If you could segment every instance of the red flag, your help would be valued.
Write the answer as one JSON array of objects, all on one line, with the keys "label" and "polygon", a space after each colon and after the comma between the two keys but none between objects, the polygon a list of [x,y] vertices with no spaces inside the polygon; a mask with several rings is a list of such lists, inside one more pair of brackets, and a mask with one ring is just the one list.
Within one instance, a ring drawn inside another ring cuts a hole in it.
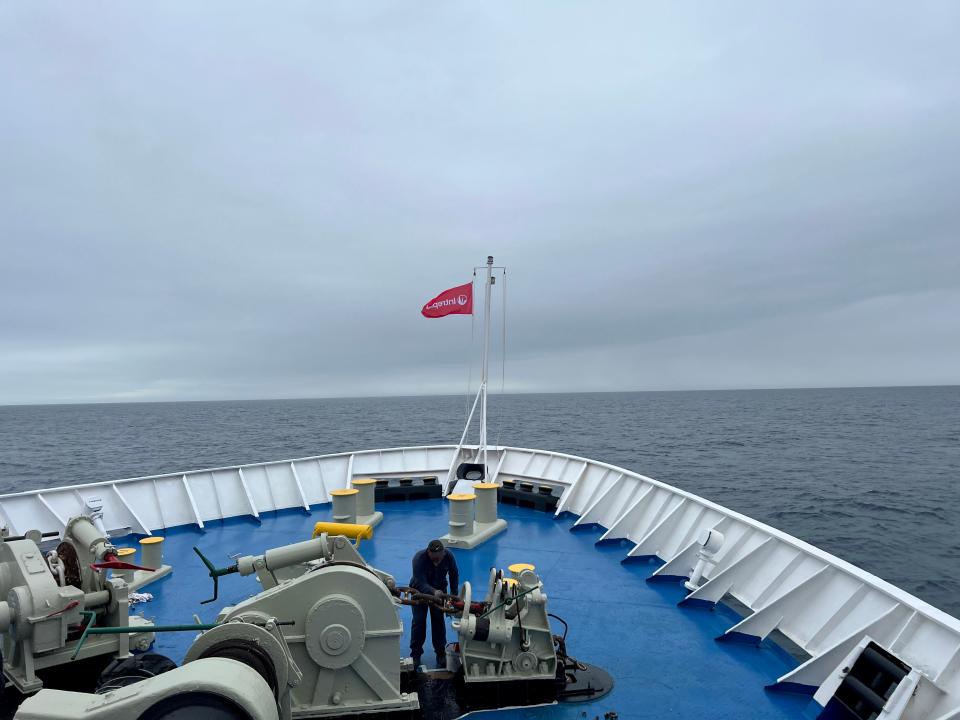
[{"label": "red flag", "polygon": [[472,314],[473,306],[473,288],[472,282],[460,286],[454,287],[444,291],[424,305],[421,311],[426,318],[437,318],[452,314]]}]

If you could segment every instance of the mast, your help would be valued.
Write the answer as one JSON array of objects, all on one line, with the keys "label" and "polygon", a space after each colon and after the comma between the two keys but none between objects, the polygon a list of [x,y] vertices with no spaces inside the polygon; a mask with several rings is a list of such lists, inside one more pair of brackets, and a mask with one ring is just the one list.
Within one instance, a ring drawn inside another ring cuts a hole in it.
[{"label": "mast", "polygon": [[487,260],[484,306],[483,349],[482,358],[481,399],[480,437],[479,444],[483,454],[484,476],[487,472],[487,393],[489,362],[489,352],[491,317],[491,291],[494,280],[492,272],[494,257],[488,255]]},{"label": "mast", "polygon": [[[476,453],[468,464],[478,464],[482,462],[483,472],[482,478],[465,475],[460,479],[471,480],[487,479],[488,461],[487,431],[488,395],[491,317],[491,300],[492,286],[496,281],[493,271],[493,256],[487,256],[484,292],[484,318],[481,381],[468,416],[447,475],[446,494],[450,493],[454,486],[453,482],[455,470],[459,476],[459,469],[464,467],[465,463],[460,463],[460,453],[465,443],[479,403],[480,407],[480,435]],[[474,267],[474,273],[480,268]],[[476,470],[470,468],[470,473]]]}]

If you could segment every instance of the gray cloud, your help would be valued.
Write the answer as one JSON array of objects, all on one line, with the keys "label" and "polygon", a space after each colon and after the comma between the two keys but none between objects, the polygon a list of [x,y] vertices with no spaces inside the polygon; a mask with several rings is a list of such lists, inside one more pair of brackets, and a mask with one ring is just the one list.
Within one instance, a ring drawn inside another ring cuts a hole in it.
[{"label": "gray cloud", "polygon": [[291,3],[284,6],[217,4],[112,5],[98,13],[57,5],[6,3],[0,13],[0,403],[463,392],[470,337],[468,319],[423,320],[418,307],[492,253],[509,266],[508,390],[547,390],[960,383],[960,165],[960,50],[953,38],[960,11],[954,2],[898,6],[822,2],[790,7],[748,3],[688,5],[527,3],[516,6]]}]

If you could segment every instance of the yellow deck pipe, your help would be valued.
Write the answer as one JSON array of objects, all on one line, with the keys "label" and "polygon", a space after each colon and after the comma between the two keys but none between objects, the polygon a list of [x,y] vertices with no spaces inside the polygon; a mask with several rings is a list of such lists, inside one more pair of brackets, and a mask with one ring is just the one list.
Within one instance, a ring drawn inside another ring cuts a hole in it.
[{"label": "yellow deck pipe", "polygon": [[362,524],[327,522],[322,521],[315,524],[312,537],[316,538],[323,533],[334,536],[338,535],[342,535],[352,539],[372,539],[373,535],[373,529],[370,525]]}]

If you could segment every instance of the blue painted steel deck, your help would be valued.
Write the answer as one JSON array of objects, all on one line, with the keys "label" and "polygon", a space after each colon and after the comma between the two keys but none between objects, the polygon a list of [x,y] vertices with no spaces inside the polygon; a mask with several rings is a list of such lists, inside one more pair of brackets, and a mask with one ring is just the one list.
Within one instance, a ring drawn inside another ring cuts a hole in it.
[{"label": "blue painted steel deck", "polygon": [[[455,550],[462,580],[470,580],[482,598],[491,566],[505,567],[514,562],[533,562],[544,582],[550,611],[566,619],[570,626],[568,651],[577,658],[602,666],[614,676],[617,685],[610,695],[594,703],[476,714],[478,718],[592,719],[614,710],[622,718],[710,718],[719,720],[813,718],[816,707],[808,696],[769,692],[763,688],[797,663],[777,647],[714,642],[738,618],[731,611],[677,608],[685,593],[680,583],[646,583],[653,565],[620,563],[626,548],[594,545],[597,532],[571,531],[572,518],[557,519],[536,511],[500,506],[500,513],[510,524],[507,531],[474,551]],[[220,580],[220,598],[215,604],[199,605],[212,594],[212,584],[191,548],[195,543],[216,565],[230,564],[229,554],[258,554],[270,548],[309,538],[315,521],[330,519],[329,504],[310,513],[290,511],[255,519],[239,519],[208,524],[204,532],[192,527],[167,530],[164,545],[164,560],[175,568],[171,575],[146,589],[155,599],[136,609],[159,624],[190,622],[196,612],[204,623],[214,620],[219,608],[250,596],[260,589],[255,577],[226,576]],[[409,580],[412,553],[446,530],[447,511],[444,501],[424,500],[379,504],[386,517],[371,540],[362,542],[359,550],[369,563],[394,575],[401,585]],[[192,632],[159,635],[154,649],[180,662],[193,637]],[[405,630],[402,653],[409,653],[410,609],[400,608]]]}]

